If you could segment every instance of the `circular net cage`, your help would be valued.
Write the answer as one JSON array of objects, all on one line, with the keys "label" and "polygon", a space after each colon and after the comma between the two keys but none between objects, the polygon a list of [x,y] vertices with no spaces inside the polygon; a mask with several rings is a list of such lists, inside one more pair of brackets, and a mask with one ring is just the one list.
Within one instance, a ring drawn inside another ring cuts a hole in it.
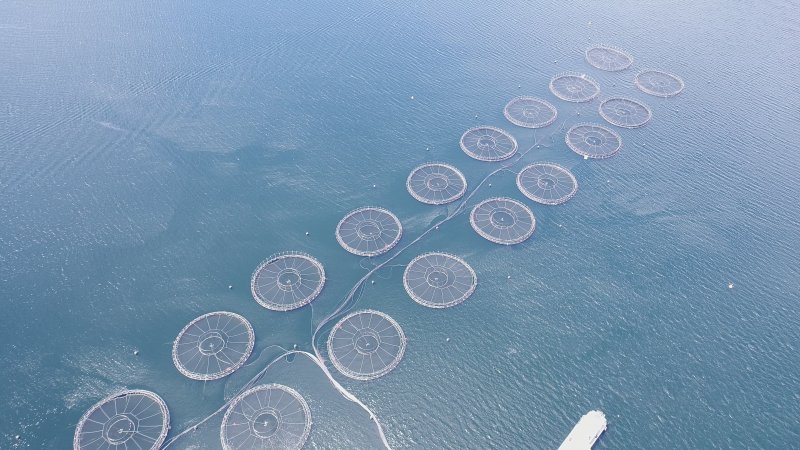
[{"label": "circular net cage", "polygon": [[473,228],[479,235],[492,242],[505,245],[510,245],[520,243],[528,239],[533,233],[535,229],[535,218],[531,210],[521,202],[508,198],[490,198],[480,203],[473,208],[470,217],[470,222]]},{"label": "circular net cage", "polygon": [[586,50],[585,55],[587,62],[595,68],[607,71],[620,71],[626,69],[632,65],[633,61],[633,57],[628,53],[618,48],[607,46],[596,46]]},{"label": "circular net cage", "polygon": [[255,338],[254,331],[249,322],[242,316],[229,312],[213,312],[201,316],[193,320],[182,329],[174,342],[172,352],[173,362],[180,373],[189,378],[196,380],[215,380],[231,374],[245,363],[253,350]]},{"label": "circular net cage", "polygon": [[569,200],[576,194],[578,187],[577,180],[569,170],[559,165],[548,163],[535,163],[527,166],[521,170],[517,176],[516,182],[519,189],[524,195],[535,202],[547,205],[559,205]]},{"label": "circular net cage", "polygon": [[565,136],[566,144],[576,153],[583,156],[586,159],[590,158],[597,159],[609,158],[617,153],[622,148],[622,140],[620,135],[614,131],[600,125],[594,124],[586,123],[576,125],[569,129]]},{"label": "circular net cage", "polygon": [[279,384],[267,384],[253,387],[235,398],[223,417],[220,435],[223,450],[301,449],[310,435],[312,424],[310,408],[304,398],[295,390]]},{"label": "circular net cage", "polygon": [[600,92],[599,84],[593,79],[587,75],[580,73],[569,72],[560,74],[552,78],[550,82],[550,91],[557,97],[563,100],[576,103],[587,102],[595,98]]},{"label": "circular net cage", "polygon": [[74,450],[104,450],[159,449],[166,438],[169,428],[169,413],[165,402],[155,393],[142,390],[126,390],[111,396],[92,406],[81,418],[76,429],[73,444]]},{"label": "circular net cage", "polygon": [[364,310],[347,315],[335,325],[328,339],[328,351],[332,362],[338,371],[348,377],[358,380],[370,380],[383,376],[395,368],[402,359],[406,345],[406,338],[399,324],[386,314],[372,310]]},{"label": "circular net cage", "polygon": [[356,255],[369,257],[384,254],[394,247],[399,241],[402,235],[402,226],[398,218],[388,210],[376,207],[363,207],[355,210],[347,214],[338,224],[336,230],[336,238],[340,245],[347,251]]},{"label": "circular net cage", "polygon": [[679,94],[684,88],[684,83],[682,79],[676,75],[665,72],[654,70],[644,70],[636,75],[634,82],[638,89],[648,94],[660,97],[670,97]]},{"label": "circular net cage", "polygon": [[301,307],[313,301],[319,294],[323,288],[325,281],[325,273],[322,264],[312,256],[297,252],[289,252],[271,256],[261,263],[254,272],[251,279],[251,292],[255,300],[265,308],[276,311],[290,311]]},{"label": "circular net cage", "polygon": [[555,107],[547,101],[534,97],[523,96],[512,99],[504,108],[504,116],[512,123],[519,126],[529,128],[540,128],[545,127],[553,123],[557,117],[557,111]]},{"label": "circular net cage", "polygon": [[467,299],[474,291],[477,285],[477,278],[475,272],[464,260],[449,254],[432,252],[420,255],[411,261],[406,268],[403,278],[404,286],[409,296],[416,302],[424,306],[432,308],[445,308],[457,305]]},{"label": "circular net cage", "polygon": [[469,156],[477,160],[490,162],[506,160],[516,153],[518,146],[516,140],[507,132],[501,129],[487,126],[470,128],[462,136],[460,140],[461,149]]},{"label": "circular net cage", "polygon": [[599,114],[608,122],[613,125],[625,128],[638,128],[644,126],[652,117],[652,111],[644,104],[632,99],[619,97],[615,97],[603,101],[599,107]]},{"label": "circular net cage", "polygon": [[440,205],[452,202],[462,197],[467,190],[467,183],[463,174],[453,166],[441,163],[430,163],[416,167],[408,176],[406,185],[409,193],[417,200],[423,203],[435,205]]}]

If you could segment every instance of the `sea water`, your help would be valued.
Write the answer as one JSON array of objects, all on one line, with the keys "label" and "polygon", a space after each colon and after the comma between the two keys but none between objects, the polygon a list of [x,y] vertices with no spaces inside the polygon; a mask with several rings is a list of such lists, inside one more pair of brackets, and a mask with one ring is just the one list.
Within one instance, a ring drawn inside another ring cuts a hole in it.
[{"label": "sea water", "polygon": [[[470,160],[457,146],[461,133],[476,125],[500,126],[513,134],[526,155],[517,166],[490,179],[467,205],[500,194],[524,201],[538,218],[532,239],[512,247],[494,245],[474,234],[464,213],[413,246],[367,283],[355,307],[382,310],[400,323],[409,339],[406,355],[394,372],[371,382],[356,382],[333,372],[339,381],[375,412],[394,448],[555,448],[587,410],[602,409],[610,423],[596,448],[790,448],[800,440],[800,339],[798,105],[800,6],[788,1],[565,2],[554,1],[321,2],[158,2],[0,1],[0,368],[0,448],[68,449],[79,417],[93,404],[121,387],[148,389],[160,394],[170,407],[172,437],[218,409],[284,348],[310,350],[313,325],[336,308],[356,281],[377,261],[348,255],[334,240],[335,225],[347,211],[369,204],[391,209],[404,223],[403,246],[453,209],[419,204],[404,189],[409,170],[426,161],[444,161],[463,170],[471,189],[497,165]],[[619,155],[604,161],[583,160],[564,145],[564,130],[577,122],[601,122],[595,102],[575,105],[557,99],[546,88],[551,77],[563,71],[585,72],[599,81],[603,98],[618,95],[641,100],[653,110],[653,120],[641,130],[618,130],[625,144]],[[248,366],[225,380],[202,383],[181,376],[171,363],[171,342],[190,319],[218,309],[241,313],[253,323],[257,344]],[[314,364],[299,356],[272,366],[260,381],[292,385],[310,402],[314,425],[307,448],[377,448],[381,443],[366,413],[337,394]],[[313,305],[288,313],[266,311],[251,298],[248,282],[253,269],[270,254],[288,250],[308,252],[324,263],[329,281]],[[433,311],[410,301],[402,286],[402,265],[424,251],[444,251],[466,259],[480,280],[473,296],[457,307]],[[516,189],[513,171],[538,160],[569,167],[580,183],[576,197],[552,208],[528,202]],[[540,96],[557,106],[559,118],[551,127],[535,131],[512,126],[501,114],[505,103],[517,95]],[[685,92],[662,100],[637,91],[632,81],[637,69],[663,69],[685,79]],[[599,42],[620,47],[634,55],[634,66],[622,72],[602,72],[586,64],[582,51]],[[171,447],[219,449],[220,414]]]}]

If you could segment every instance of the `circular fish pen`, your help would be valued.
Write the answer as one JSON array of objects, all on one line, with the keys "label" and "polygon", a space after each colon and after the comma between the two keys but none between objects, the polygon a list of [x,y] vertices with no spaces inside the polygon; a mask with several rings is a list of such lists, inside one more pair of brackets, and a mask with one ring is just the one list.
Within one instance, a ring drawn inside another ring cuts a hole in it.
[{"label": "circular fish pen", "polygon": [[349,314],[338,322],[332,330],[327,343],[328,351],[331,361],[338,371],[349,378],[365,381],[381,377],[395,368],[402,359],[406,345],[406,338],[399,324],[389,316],[381,312],[372,310],[365,310]]},{"label": "circular fish pen", "polygon": [[638,73],[635,77],[634,82],[638,89],[648,94],[664,98],[674,96],[681,93],[685,86],[684,81],[676,75],[661,71],[655,70],[645,70]]},{"label": "circular fish pen", "polygon": [[599,84],[593,79],[585,74],[573,72],[566,72],[553,77],[550,82],[550,91],[557,97],[565,101],[577,103],[588,102],[595,98],[600,92]]},{"label": "circular fish pen", "polygon": [[535,218],[531,210],[520,202],[510,198],[498,197],[485,200],[473,207],[470,216],[470,222],[474,230],[482,237],[497,244],[510,245],[520,243],[528,239],[533,233],[535,229]]},{"label": "circular fish pen", "polygon": [[609,123],[616,126],[626,128],[638,128],[643,126],[650,121],[652,117],[652,113],[649,107],[644,104],[632,99],[620,97],[615,97],[604,100],[599,107],[599,114]]},{"label": "circular fish pen", "polygon": [[125,390],[108,397],[92,406],[81,418],[76,428],[73,443],[74,450],[143,449],[159,449],[166,438],[169,428],[169,413],[165,402],[155,393],[143,390]]},{"label": "circular fish pen", "polygon": [[569,170],[559,165],[550,163],[535,163],[527,166],[520,171],[516,179],[517,186],[524,195],[535,202],[547,205],[559,205],[569,200],[576,194],[578,187],[577,180]]},{"label": "circular fish pen", "polygon": [[409,174],[406,184],[408,192],[417,200],[423,203],[434,205],[440,205],[452,202],[462,197],[467,190],[467,183],[463,174],[453,166],[442,163],[429,163],[417,167]]},{"label": "circular fish pen", "polygon": [[254,272],[251,278],[251,292],[255,300],[265,308],[276,311],[290,311],[301,307],[313,301],[319,294],[323,288],[325,281],[325,273],[322,264],[312,256],[298,252],[288,252],[271,256],[262,262]]},{"label": "circular fish pen", "polygon": [[545,127],[553,123],[557,117],[557,110],[553,105],[546,101],[535,97],[523,96],[513,99],[504,107],[504,116],[512,123],[518,126],[529,128],[540,128]]},{"label": "circular fish pen", "polygon": [[267,384],[253,387],[235,398],[223,417],[220,435],[223,450],[301,449],[310,435],[312,424],[311,411],[305,399],[294,389],[278,384]]},{"label": "circular fish pen", "polygon": [[569,129],[565,136],[565,141],[571,150],[585,158],[601,159],[608,158],[616,154],[622,148],[622,139],[620,135],[614,131],[600,125],[588,123],[576,125]]},{"label": "circular fish pen", "polygon": [[632,65],[634,59],[630,54],[620,49],[613,47],[600,45],[590,48],[586,50],[585,55],[586,61],[595,68],[606,71],[620,71],[626,69]]},{"label": "circular fish pen", "polygon": [[340,245],[347,251],[356,255],[369,257],[376,256],[386,253],[398,243],[402,235],[402,225],[398,218],[388,210],[376,207],[363,207],[350,212],[338,223],[336,230],[336,238]]},{"label": "circular fish pen", "polygon": [[431,252],[416,257],[407,265],[403,278],[403,284],[408,294],[413,300],[421,305],[432,308],[447,308],[460,304],[473,293],[477,285],[477,278],[473,269],[463,260],[455,256],[443,253]]},{"label": "circular fish pen", "polygon": [[221,378],[231,374],[245,363],[253,350],[255,338],[254,330],[249,322],[243,317],[234,313],[221,311],[205,314],[193,320],[182,329],[173,344],[172,355],[173,361],[179,372],[190,379],[207,381]]},{"label": "circular fish pen", "polygon": [[516,153],[518,146],[514,137],[507,132],[499,128],[487,126],[470,128],[462,136],[460,140],[460,147],[467,155],[477,160],[489,162],[501,161],[509,158]]}]

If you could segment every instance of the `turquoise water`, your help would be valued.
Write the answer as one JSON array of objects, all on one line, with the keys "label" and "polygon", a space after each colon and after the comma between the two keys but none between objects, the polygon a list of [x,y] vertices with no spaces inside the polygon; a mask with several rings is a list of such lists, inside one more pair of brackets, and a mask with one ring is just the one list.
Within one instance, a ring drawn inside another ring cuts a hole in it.
[{"label": "turquoise water", "polygon": [[[458,149],[458,138],[469,126],[492,125],[510,130],[524,151],[540,141],[523,162],[552,161],[572,169],[580,185],[577,197],[556,208],[527,203],[537,216],[537,230],[529,242],[509,248],[478,238],[463,214],[406,252],[367,285],[356,307],[383,310],[399,322],[410,339],[404,360],[390,375],[367,383],[336,377],[378,415],[394,448],[555,448],[585,411],[602,408],[611,423],[596,448],[791,448],[800,438],[799,298],[800,178],[797,149],[800,7],[792,2],[595,2],[577,7],[554,1],[389,3],[358,0],[342,5],[325,2],[181,2],[148,5],[78,2],[7,1],[0,3],[0,295],[3,308],[0,357],[6,380],[0,386],[0,448],[68,449],[78,418],[94,403],[120,387],[153,389],[169,404],[174,435],[217,409],[284,347],[310,350],[312,325],[335,308],[372,262],[345,253],[333,237],[337,221],[351,209],[369,204],[388,208],[402,220],[407,244],[448,211],[416,202],[404,191],[407,172],[425,161],[446,161],[464,171],[471,189],[496,165],[471,160]],[[561,102],[546,90],[550,77],[565,70],[585,71],[600,82],[603,95],[626,95],[646,102],[654,118],[644,129],[620,131],[626,147],[612,160],[583,161],[563,144],[563,126],[599,119],[596,106]],[[193,318],[216,309],[241,313],[253,323],[257,339],[251,364],[224,381],[202,383],[186,379],[171,365],[171,344],[180,329]],[[376,448],[380,442],[365,413],[334,392],[314,364],[297,358],[269,369],[263,380],[293,386],[309,401],[315,422],[307,448]],[[263,258],[286,249],[311,253],[325,265],[329,283],[311,306],[289,313],[268,312],[249,297],[249,275]],[[430,250],[450,252],[470,262],[480,281],[474,296],[455,308],[436,311],[416,305],[403,291],[401,265]],[[558,123],[536,133],[510,125],[501,114],[506,101],[517,95],[541,96],[559,108]],[[644,67],[675,72],[686,81],[686,91],[671,100],[647,96],[631,86],[634,72]],[[632,70],[602,73],[583,61],[583,50],[596,42],[626,48],[636,59]],[[219,448],[219,416],[170,448]],[[480,189],[472,203],[498,194],[522,200],[510,172],[501,172]]]}]

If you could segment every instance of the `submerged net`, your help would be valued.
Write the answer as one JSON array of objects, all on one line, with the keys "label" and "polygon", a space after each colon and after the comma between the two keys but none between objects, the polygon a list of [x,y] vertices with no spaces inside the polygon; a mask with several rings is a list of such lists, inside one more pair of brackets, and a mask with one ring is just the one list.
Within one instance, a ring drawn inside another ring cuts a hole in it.
[{"label": "submerged net", "polygon": [[338,224],[336,230],[336,238],[340,245],[349,252],[361,256],[376,256],[385,253],[395,246],[402,236],[402,226],[398,218],[392,213],[386,209],[374,207],[363,207],[355,210],[347,214]]},{"label": "submerged net", "polygon": [[629,53],[617,48],[606,46],[596,46],[586,50],[585,57],[589,64],[596,68],[607,71],[619,71],[629,68],[633,62],[633,58]]},{"label": "submerged net", "polygon": [[325,282],[325,273],[322,264],[310,255],[297,252],[288,252],[269,257],[258,266],[251,278],[251,291],[255,300],[265,308],[277,311],[287,311],[299,308],[313,301],[320,294]]},{"label": "submerged net", "polygon": [[305,443],[310,433],[312,425],[311,411],[305,399],[295,390],[279,384],[268,384],[254,387],[244,392],[235,398],[223,417],[220,434],[223,450],[301,449]]},{"label": "submerged net", "polygon": [[406,185],[408,191],[414,198],[423,203],[437,205],[449,203],[462,197],[466,191],[467,185],[464,175],[457,169],[451,165],[440,163],[430,163],[416,167],[408,176]]},{"label": "submerged net", "polygon": [[411,298],[419,304],[432,308],[446,308],[459,304],[468,298],[474,291],[477,285],[477,278],[473,269],[462,259],[449,254],[432,252],[421,255],[412,260],[406,268],[403,278],[404,287]]},{"label": "submerged net", "polygon": [[147,449],[159,449],[164,441],[169,429],[169,413],[165,402],[155,393],[142,390],[126,390],[111,396],[92,406],[81,418],[76,429],[73,444],[75,450],[110,450]]},{"label": "submerged net", "polygon": [[660,97],[670,97],[679,94],[684,88],[684,83],[682,79],[676,75],[661,71],[653,70],[644,70],[636,75],[634,81],[636,86],[642,91],[648,94]]},{"label": "submerged net", "polygon": [[539,203],[549,205],[556,205],[564,203],[573,197],[577,191],[577,180],[571,172],[562,166],[550,163],[535,163],[527,166],[520,171],[516,180],[519,190],[528,198]]},{"label": "submerged net", "polygon": [[487,126],[468,129],[462,136],[460,140],[460,145],[463,151],[471,157],[478,160],[491,162],[504,160],[509,158],[515,154],[517,150],[517,143],[513,136],[501,129]]},{"label": "submerged net", "polygon": [[601,159],[610,157],[616,154],[622,148],[622,140],[620,135],[614,131],[600,125],[594,124],[586,123],[576,125],[569,129],[565,136],[566,143],[574,152],[587,158]]},{"label": "submerged net", "polygon": [[386,314],[371,309],[352,313],[340,320],[334,327],[328,339],[328,350],[331,361],[338,371],[348,377],[359,380],[371,380],[385,375],[398,365],[404,353],[406,344],[406,338],[399,324]]},{"label": "submerged net", "polygon": [[632,99],[619,97],[615,97],[603,101],[599,107],[599,113],[605,120],[613,125],[625,128],[636,128],[644,126],[652,118],[652,111],[644,104]]},{"label": "submerged net", "polygon": [[479,235],[492,242],[505,245],[517,244],[526,240],[532,235],[535,229],[535,218],[531,210],[523,204],[510,198],[499,197],[485,200],[474,207],[470,216],[470,222],[473,228]]},{"label": "submerged net", "polygon": [[255,337],[253,329],[249,322],[243,317],[237,314],[222,311],[205,314],[193,320],[182,329],[174,342],[172,352],[173,361],[179,372],[189,378],[197,380],[215,380],[226,376],[232,373],[243,365],[253,350]]},{"label": "submerged net", "polygon": [[504,115],[510,122],[521,127],[534,128],[541,128],[551,124],[557,119],[557,109],[547,101],[534,97],[523,96],[512,99],[504,108]]},{"label": "submerged net", "polygon": [[571,72],[567,72],[558,75],[551,79],[550,84],[550,91],[557,97],[563,100],[576,103],[587,102],[595,98],[600,92],[599,84],[593,79],[586,74]]}]

